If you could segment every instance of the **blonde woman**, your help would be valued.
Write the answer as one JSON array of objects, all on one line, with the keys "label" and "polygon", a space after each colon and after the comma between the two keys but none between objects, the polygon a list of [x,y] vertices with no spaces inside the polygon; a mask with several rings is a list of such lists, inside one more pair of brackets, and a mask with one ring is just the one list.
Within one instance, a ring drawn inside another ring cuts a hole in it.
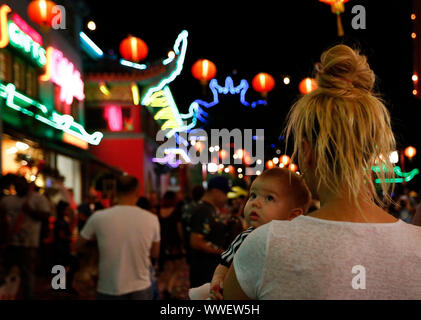
[{"label": "blonde woman", "polygon": [[[286,137],[294,136],[294,149],[293,158],[298,157],[299,166],[310,189],[320,200],[321,208],[305,216],[300,216],[291,221],[273,221],[258,228],[249,235],[236,254],[224,284],[224,299],[421,299],[421,228],[403,223],[380,208],[371,168],[375,164],[386,169],[378,174],[383,182],[393,171],[388,155],[395,149],[395,139],[391,129],[389,113],[381,101],[373,92],[375,77],[364,56],[344,45],[337,45],[322,54],[321,61],[316,67],[319,89],[303,97],[291,108],[286,128]],[[390,184],[381,184],[387,201]]]}]

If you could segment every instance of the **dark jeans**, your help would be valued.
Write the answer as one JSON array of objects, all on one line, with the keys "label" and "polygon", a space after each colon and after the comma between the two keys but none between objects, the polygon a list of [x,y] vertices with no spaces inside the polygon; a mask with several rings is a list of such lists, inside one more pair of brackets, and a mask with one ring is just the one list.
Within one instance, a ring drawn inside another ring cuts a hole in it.
[{"label": "dark jeans", "polygon": [[148,288],[143,290],[137,291],[122,295],[110,295],[97,292],[97,300],[152,300],[153,296],[153,291],[152,286]]}]

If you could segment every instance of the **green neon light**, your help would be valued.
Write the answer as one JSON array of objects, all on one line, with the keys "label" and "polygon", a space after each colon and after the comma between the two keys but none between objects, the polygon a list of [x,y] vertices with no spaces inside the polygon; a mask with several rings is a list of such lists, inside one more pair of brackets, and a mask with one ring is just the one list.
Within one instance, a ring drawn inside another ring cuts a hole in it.
[{"label": "green neon light", "polygon": [[[419,174],[419,169],[416,168],[409,172],[402,172],[401,168],[399,166],[395,166],[393,170],[396,175],[401,178],[389,179],[385,179],[384,182],[387,183],[393,183],[391,182],[398,183],[408,182],[411,181],[415,176],[415,175]],[[382,170],[377,166],[373,166],[372,169],[374,172],[378,173]],[[375,182],[377,183],[381,183],[381,179],[376,179]],[[386,172],[386,169],[384,165],[383,167],[383,171]]]},{"label": "green neon light", "polygon": [[[61,130],[93,145],[98,145],[104,135],[100,132],[95,132],[92,134],[88,134],[82,125],[74,121],[73,117],[69,115],[63,115],[56,112],[49,113],[47,107],[32,99],[16,91],[16,87],[11,83],[5,85],[0,82],[0,97],[5,98],[7,106],[15,110],[23,113],[59,130]],[[40,114],[36,114],[26,108],[32,106],[33,106],[40,110]]]},{"label": "green neon light", "polygon": [[46,50],[32,39],[30,36],[25,33],[13,22],[9,20],[8,27],[9,39],[12,46],[23,52],[27,55],[33,60],[40,66],[45,66],[47,61],[46,54]]},{"label": "green neon light", "polygon": [[[401,178],[395,178],[393,179],[385,179],[384,182],[387,183],[401,183],[405,180]],[[376,178],[375,183],[380,184],[382,180],[381,179],[377,179]]]}]

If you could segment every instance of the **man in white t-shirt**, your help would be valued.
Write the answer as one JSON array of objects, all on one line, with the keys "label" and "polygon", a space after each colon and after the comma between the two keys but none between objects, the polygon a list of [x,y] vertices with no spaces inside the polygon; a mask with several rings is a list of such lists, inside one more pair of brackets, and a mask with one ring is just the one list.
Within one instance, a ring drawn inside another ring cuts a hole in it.
[{"label": "man in white t-shirt", "polygon": [[99,250],[99,277],[97,289],[99,299],[119,299],[142,300],[152,299],[152,293],[150,273],[151,258],[158,258],[160,243],[160,227],[158,218],[151,213],[136,206],[139,192],[139,183],[135,177],[125,175],[118,179],[117,184],[118,205],[110,208],[98,211],[91,215],[80,233],[80,237],[76,245],[78,251],[87,241],[96,239]]}]

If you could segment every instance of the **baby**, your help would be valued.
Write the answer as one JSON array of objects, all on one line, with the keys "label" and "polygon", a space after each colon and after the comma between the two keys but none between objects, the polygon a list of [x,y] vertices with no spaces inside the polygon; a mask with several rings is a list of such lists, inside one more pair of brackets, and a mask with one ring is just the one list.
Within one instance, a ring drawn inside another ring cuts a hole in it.
[{"label": "baby", "polygon": [[225,276],[233,260],[235,253],[249,234],[256,228],[273,220],[291,220],[302,214],[306,214],[309,208],[311,201],[311,194],[301,177],[287,169],[274,168],[263,172],[260,176],[258,176],[252,184],[249,193],[249,198],[244,208],[244,215],[247,223],[250,227],[238,235],[226,251],[222,253],[220,263],[215,270],[210,286],[210,299],[217,300],[223,299],[223,284]]}]

